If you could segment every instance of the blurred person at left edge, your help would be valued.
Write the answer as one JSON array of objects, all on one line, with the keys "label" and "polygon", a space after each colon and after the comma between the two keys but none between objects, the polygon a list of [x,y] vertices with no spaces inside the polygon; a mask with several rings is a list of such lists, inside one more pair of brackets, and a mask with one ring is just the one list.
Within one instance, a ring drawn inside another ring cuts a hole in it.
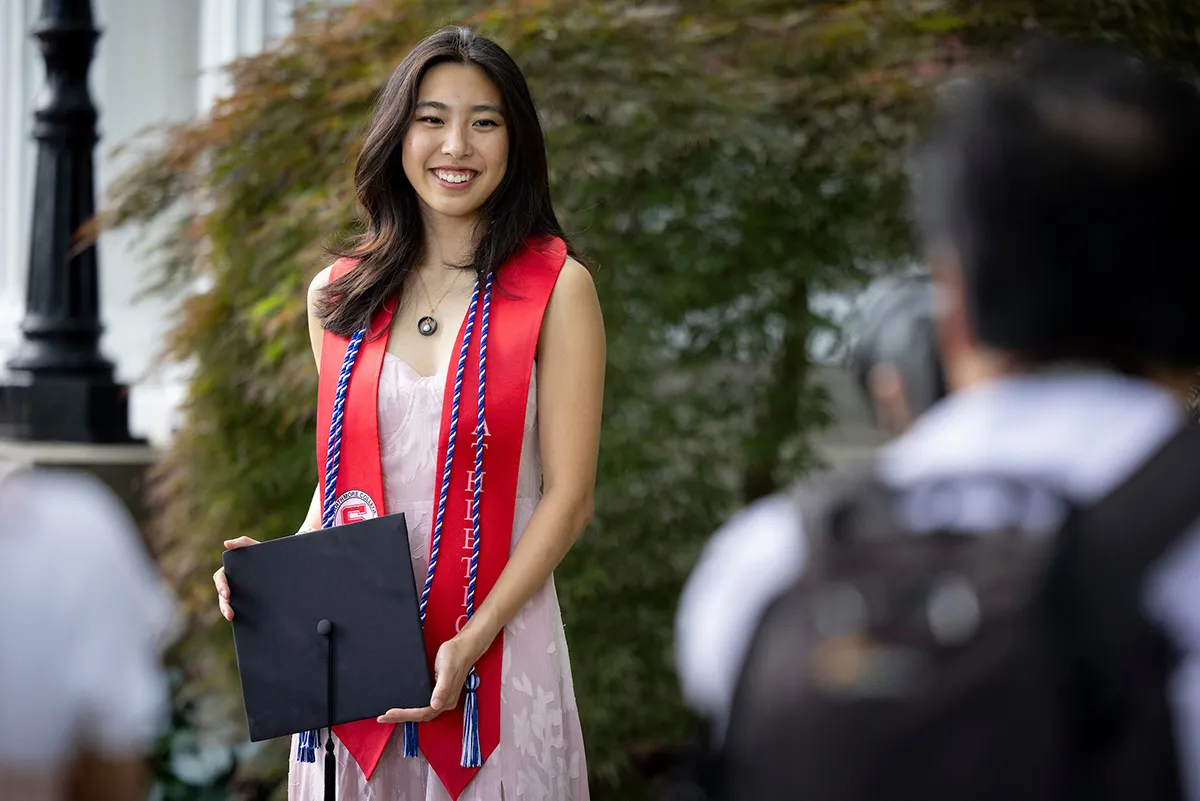
[{"label": "blurred person at left edge", "polygon": [[168,695],[160,655],[172,628],[174,600],[154,568],[126,509],[104,485],[89,475],[46,470],[24,470],[0,461],[0,563],[5,571],[0,593],[0,801],[133,801],[148,797],[147,755],[167,721]]}]

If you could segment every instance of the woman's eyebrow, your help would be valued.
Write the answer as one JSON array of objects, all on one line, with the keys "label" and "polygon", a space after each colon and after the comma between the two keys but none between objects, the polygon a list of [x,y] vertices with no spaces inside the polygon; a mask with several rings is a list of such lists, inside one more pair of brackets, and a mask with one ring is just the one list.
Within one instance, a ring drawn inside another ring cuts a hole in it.
[{"label": "woman's eyebrow", "polygon": [[[428,108],[441,111],[448,111],[451,107],[444,102],[432,100],[425,100],[417,103],[415,109]],[[477,112],[492,112],[497,114],[503,116],[503,112],[500,107],[490,104],[478,104],[471,107],[470,111]]]}]

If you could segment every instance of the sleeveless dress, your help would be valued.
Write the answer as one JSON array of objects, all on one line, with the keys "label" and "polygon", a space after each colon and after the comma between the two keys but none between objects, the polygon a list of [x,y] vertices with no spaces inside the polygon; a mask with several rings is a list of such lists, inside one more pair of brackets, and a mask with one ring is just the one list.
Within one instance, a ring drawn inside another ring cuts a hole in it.
[{"label": "sleeveless dress", "polygon": [[[500,743],[460,797],[461,801],[585,801],[589,798],[585,755],[561,614],[552,576],[505,627],[502,673]],[[399,357],[386,353],[380,378],[378,408],[382,466],[387,514],[405,513],[410,535],[412,566],[419,587],[427,571],[445,372],[423,377]],[[336,742],[338,801],[449,801],[448,794],[423,757],[404,759],[402,727],[397,726],[369,784],[349,753]],[[514,547],[540,500],[541,473],[538,444],[535,364],[527,409],[512,536]],[[297,764],[295,736],[290,747],[289,801],[323,801],[324,729],[316,764]]]}]

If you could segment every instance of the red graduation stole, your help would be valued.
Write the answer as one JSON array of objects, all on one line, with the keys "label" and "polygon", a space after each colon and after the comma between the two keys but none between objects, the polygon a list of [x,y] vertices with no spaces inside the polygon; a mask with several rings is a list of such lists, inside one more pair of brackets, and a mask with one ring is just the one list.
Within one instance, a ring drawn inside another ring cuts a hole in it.
[{"label": "red graduation stole", "polygon": [[[490,301],[486,365],[483,485],[480,500],[480,535],[474,607],[479,607],[505,567],[510,552],[517,485],[530,380],[543,314],[567,253],[561,238],[534,240],[502,267]],[[424,632],[430,670],[439,647],[465,625],[469,564],[474,542],[471,510],[475,467],[480,340],[484,306],[481,291],[460,385],[459,416],[440,541],[440,552],[429,593]],[[362,342],[348,387],[344,410],[340,466],[337,472],[334,526],[374,517],[385,511],[378,425],[378,383],[395,305],[394,299],[375,316]],[[420,748],[450,795],[455,800],[480,768],[463,766],[465,691],[457,707],[418,727]],[[499,743],[503,630],[475,666],[480,682],[477,694],[481,766]],[[325,331],[322,344],[317,413],[317,459],[322,489],[336,388],[350,339]],[[335,733],[370,780],[395,726],[370,719],[334,726]],[[468,320],[464,319],[452,355],[444,395],[434,491],[435,514],[442,489],[442,472],[449,444],[456,369]],[[354,267],[354,260],[342,259],[333,266],[331,281]],[[417,575],[418,589],[426,577]]]}]

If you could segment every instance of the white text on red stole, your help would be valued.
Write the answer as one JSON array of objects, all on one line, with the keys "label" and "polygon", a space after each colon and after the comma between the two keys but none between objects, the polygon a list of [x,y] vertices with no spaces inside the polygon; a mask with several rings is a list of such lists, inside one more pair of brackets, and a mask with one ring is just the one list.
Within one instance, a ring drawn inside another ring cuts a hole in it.
[{"label": "white text on red stole", "polygon": [[[475,481],[479,481],[480,505],[482,505],[483,481],[487,471],[481,469],[477,479],[475,470],[471,468],[468,472],[467,486],[465,490],[467,503],[467,515],[464,520],[464,543],[460,552],[464,554],[460,559],[464,572],[464,580],[469,581],[464,587],[463,612],[456,621],[456,633],[460,631],[469,619],[468,613],[470,588],[469,584],[471,560],[474,548],[474,534],[473,509]],[[484,454],[488,448],[487,439],[490,435],[485,416],[483,422],[476,430],[476,436],[472,456],[478,451],[479,436],[482,432]]]}]

